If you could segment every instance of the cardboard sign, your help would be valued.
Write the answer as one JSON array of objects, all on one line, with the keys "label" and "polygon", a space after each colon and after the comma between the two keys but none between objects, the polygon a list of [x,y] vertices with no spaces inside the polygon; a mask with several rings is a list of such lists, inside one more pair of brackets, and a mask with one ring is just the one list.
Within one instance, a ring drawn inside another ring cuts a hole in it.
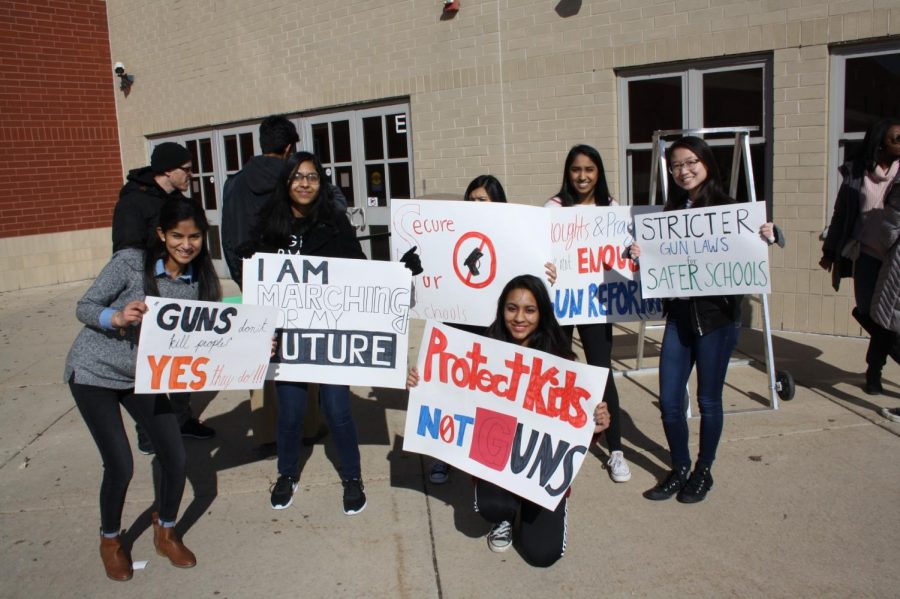
[{"label": "cardboard sign", "polygon": [[662,206],[575,206],[563,208],[553,208],[547,211],[551,219],[550,231],[555,263],[557,267],[557,280],[550,290],[557,319],[563,324],[571,324],[657,320],[662,318],[662,307],[660,299],[646,299],[641,295],[640,272],[634,261],[623,257],[623,253],[633,240],[633,220],[635,216],[658,212]]},{"label": "cardboard sign", "polygon": [[189,392],[238,389],[260,389],[264,383],[269,362],[277,312],[274,308],[154,297],[149,296],[144,300],[149,309],[142,319],[135,377],[135,392],[143,393]]},{"label": "cardboard sign", "polygon": [[279,254],[259,254],[244,260],[243,303],[278,307],[278,346],[268,373],[268,379],[279,380],[401,388],[405,386],[408,343],[408,324],[411,282],[410,272],[400,263]]},{"label": "cardboard sign", "polygon": [[404,450],[430,455],[472,475],[500,486],[549,510],[554,510],[579,471],[589,447],[594,428],[593,411],[602,399],[609,369],[585,365],[531,349],[478,336],[429,321],[426,325],[417,366],[420,376],[419,385],[410,390],[405,429]]},{"label": "cardboard sign", "polygon": [[482,326],[490,324],[495,316],[496,300],[505,284],[515,276],[528,273],[545,280],[544,264],[553,258],[548,233],[549,222],[545,210],[531,206],[474,202],[425,200],[391,200],[391,257],[396,261],[410,248],[416,247],[424,272],[414,278],[415,289],[411,317]]},{"label": "cardboard sign", "polygon": [[758,293],[771,293],[768,246],[759,236],[759,229],[766,221],[765,205],[761,201],[714,207],[677,210],[635,217],[636,239],[641,247],[640,263],[643,298],[661,298]]}]

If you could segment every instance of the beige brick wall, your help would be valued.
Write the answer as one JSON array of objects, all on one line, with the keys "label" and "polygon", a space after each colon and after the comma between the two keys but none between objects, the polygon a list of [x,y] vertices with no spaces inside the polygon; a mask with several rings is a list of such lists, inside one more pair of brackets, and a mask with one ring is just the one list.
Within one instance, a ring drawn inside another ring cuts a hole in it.
[{"label": "beige brick wall", "polygon": [[837,295],[817,265],[822,228],[826,223],[829,44],[900,35],[900,4],[895,0],[613,0],[582,2],[576,15],[562,17],[553,9],[564,4],[542,0],[464,1],[456,18],[441,21],[440,4],[434,0],[333,0],[329,2],[270,0],[215,2],[160,0],[108,0],[112,60],[124,62],[136,80],[130,97],[117,96],[123,158],[126,169],[147,163],[145,136],[255,118],[277,112],[292,113],[393,98],[410,98],[416,193],[460,195],[470,178],[487,171],[500,177],[513,201],[538,204],[558,189],[564,155],[573,143],[593,143],[602,153],[613,194],[619,195],[616,69],[749,53],[772,52],[774,69],[774,213],[790,238],[786,250],[773,252],[772,324],[775,328],[856,335],[860,331],[849,318],[849,285]]},{"label": "beige brick wall", "polygon": [[83,280],[95,277],[111,257],[111,228],[87,230],[6,238],[0,238],[0,292],[51,285],[59,283]]}]

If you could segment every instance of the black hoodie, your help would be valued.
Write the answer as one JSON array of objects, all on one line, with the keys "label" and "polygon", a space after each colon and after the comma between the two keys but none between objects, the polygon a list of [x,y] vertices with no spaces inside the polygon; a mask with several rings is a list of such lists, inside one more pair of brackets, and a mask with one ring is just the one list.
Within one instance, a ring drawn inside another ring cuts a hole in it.
[{"label": "black hoodie", "polygon": [[151,235],[155,233],[161,208],[166,199],[173,197],[183,197],[180,191],[176,190],[169,194],[156,183],[153,171],[147,166],[131,170],[128,174],[126,184],[121,188],[118,201],[114,210],[112,229],[113,253],[125,248],[144,249]]}]

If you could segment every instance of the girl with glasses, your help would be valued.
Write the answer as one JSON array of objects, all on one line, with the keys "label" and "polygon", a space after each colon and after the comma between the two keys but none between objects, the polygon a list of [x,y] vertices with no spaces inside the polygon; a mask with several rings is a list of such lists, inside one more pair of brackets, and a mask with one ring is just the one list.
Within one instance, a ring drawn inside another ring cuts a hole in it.
[{"label": "girl with glasses", "polygon": [[[664,500],[676,495],[680,503],[695,503],[703,500],[713,484],[711,471],[723,427],[722,395],[729,361],[737,341],[740,324],[741,294],[667,299],[663,303],[666,322],[659,364],[659,400],[663,426],[669,447],[672,469],[666,478],[643,495],[650,500]],[[702,139],[689,136],[674,142],[665,154],[675,183],[681,192],[672,194],[664,207],[665,211],[726,205],[736,203],[724,191],[719,170],[711,149]],[[693,471],[688,444],[689,434],[684,402],[686,384],[696,364],[698,381],[697,398],[701,415],[699,456]],[[771,244],[777,241],[783,246],[783,235],[772,223],[765,223],[760,230],[760,237]],[[639,259],[641,247],[635,242],[629,249],[632,259]]]},{"label": "girl with glasses", "polygon": [[[271,200],[262,214],[254,242],[241,247],[238,252],[246,257],[256,252],[263,252],[337,258],[366,259],[354,230],[345,213],[337,204],[323,168],[317,157],[310,152],[298,152],[287,159]],[[308,382],[277,381],[277,467],[279,476],[271,491],[271,505],[273,509],[283,509],[292,505],[293,495],[298,487],[300,460],[300,445],[308,398]],[[361,463],[357,431],[351,410],[349,385],[319,384],[319,401],[340,457],[340,475],[343,487],[343,512],[348,515],[358,514],[367,504],[361,475]]]}]

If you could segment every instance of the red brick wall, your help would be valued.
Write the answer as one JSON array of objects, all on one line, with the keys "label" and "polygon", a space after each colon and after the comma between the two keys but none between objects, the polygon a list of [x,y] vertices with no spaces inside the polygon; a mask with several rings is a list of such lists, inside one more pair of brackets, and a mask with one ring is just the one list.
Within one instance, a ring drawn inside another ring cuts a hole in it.
[{"label": "red brick wall", "polygon": [[115,84],[110,55],[105,1],[100,0],[0,0],[0,238],[110,226],[112,211],[122,179],[114,94],[119,92]]}]

